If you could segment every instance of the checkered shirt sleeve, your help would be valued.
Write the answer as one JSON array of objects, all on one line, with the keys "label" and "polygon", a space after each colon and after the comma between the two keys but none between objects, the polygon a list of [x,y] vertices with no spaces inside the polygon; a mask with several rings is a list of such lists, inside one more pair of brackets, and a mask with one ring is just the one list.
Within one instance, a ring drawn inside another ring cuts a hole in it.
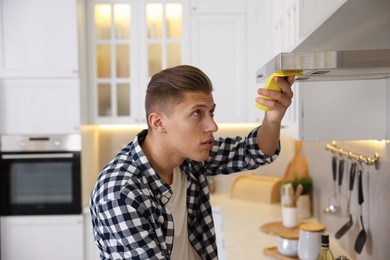
[{"label": "checkered shirt sleeve", "polygon": [[214,145],[209,158],[205,163],[206,170],[208,175],[227,174],[247,170],[257,169],[258,167],[272,163],[280,153],[280,142],[274,155],[270,156],[263,153],[257,143],[257,133],[260,128],[255,128],[250,132],[248,136],[244,138],[240,137],[232,138],[220,138],[214,141]]}]

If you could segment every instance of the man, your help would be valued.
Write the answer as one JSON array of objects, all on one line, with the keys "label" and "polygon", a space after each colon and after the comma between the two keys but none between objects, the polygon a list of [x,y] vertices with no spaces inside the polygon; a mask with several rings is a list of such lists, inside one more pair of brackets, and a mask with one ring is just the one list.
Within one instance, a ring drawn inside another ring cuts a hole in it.
[{"label": "man", "polygon": [[261,127],[252,130],[246,138],[224,138],[214,139],[213,134],[218,128],[213,118],[215,105],[212,94],[212,85],[208,77],[200,70],[191,66],[183,65],[161,71],[153,76],[148,86],[145,101],[148,129],[139,133],[135,139],[119,152],[100,174],[91,197],[91,212],[95,239],[100,252],[101,259],[171,259],[176,260],[217,259],[217,250],[207,182],[207,176],[219,174],[224,174],[253,169],[272,162],[279,153],[279,139],[281,120],[291,102],[293,77],[275,79],[283,91],[277,92],[261,89],[257,92],[273,100],[257,98],[257,102],[272,108],[265,115]]}]

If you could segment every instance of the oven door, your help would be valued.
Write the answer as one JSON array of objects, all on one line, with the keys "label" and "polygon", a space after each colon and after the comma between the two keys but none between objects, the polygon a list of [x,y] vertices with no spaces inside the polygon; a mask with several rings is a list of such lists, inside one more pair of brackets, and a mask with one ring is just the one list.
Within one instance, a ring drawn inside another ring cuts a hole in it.
[{"label": "oven door", "polygon": [[2,215],[37,215],[68,214],[81,214],[81,187],[80,164],[80,152],[65,152],[33,153],[19,152],[17,153],[2,153],[0,162],[1,174],[1,185],[0,192],[1,201],[0,207]]}]

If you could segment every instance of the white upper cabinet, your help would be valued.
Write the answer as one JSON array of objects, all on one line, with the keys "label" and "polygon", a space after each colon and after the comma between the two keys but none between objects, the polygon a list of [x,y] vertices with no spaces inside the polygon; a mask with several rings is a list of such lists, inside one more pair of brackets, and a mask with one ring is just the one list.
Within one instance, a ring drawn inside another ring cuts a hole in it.
[{"label": "white upper cabinet", "polygon": [[246,1],[240,0],[191,0],[190,2],[192,15],[193,14],[198,13],[208,14],[225,13],[242,13],[246,12]]},{"label": "white upper cabinet", "polygon": [[78,133],[80,130],[80,91],[78,79],[8,79],[4,80],[0,80],[0,134],[63,134]]},{"label": "white upper cabinet", "polygon": [[[144,102],[146,87],[152,75],[163,69],[181,64],[189,64],[199,67],[209,76],[213,83],[215,101],[217,105],[215,120],[220,123],[252,122],[262,117],[263,113],[254,106],[257,93],[255,74],[260,62],[263,49],[261,44],[271,44],[263,40],[260,35],[254,33],[250,34],[250,30],[255,31],[259,21],[260,0],[233,1],[138,1],[90,1],[88,8],[89,14],[89,56],[91,61],[89,82],[91,121],[96,124],[117,123],[145,123]],[[248,109],[257,116],[248,115]],[[247,55],[251,55],[250,63]]]},{"label": "white upper cabinet", "polygon": [[277,50],[275,43],[274,12],[274,5],[273,1],[253,0],[247,0],[246,25],[247,30],[246,37],[246,55],[247,57],[246,86],[241,89],[246,91],[246,101],[244,105],[248,111],[246,113],[248,122],[255,122],[260,123],[264,117],[264,111],[258,109],[255,105],[255,100],[257,96],[257,90],[266,83],[256,83],[256,71],[264,64],[276,54]]},{"label": "white upper cabinet", "polygon": [[185,63],[188,59],[186,54],[187,50],[184,44],[187,32],[184,14],[186,5],[179,1],[144,1],[134,0],[132,1],[90,1],[88,9],[89,25],[89,56],[91,61],[89,83],[91,98],[91,116],[93,123],[102,124],[114,124],[145,123],[144,101],[147,85],[152,75],[163,69]]},{"label": "white upper cabinet", "polygon": [[246,92],[246,38],[245,15],[215,15],[208,14],[204,15],[191,15],[191,63],[205,72],[209,77],[213,84],[214,92],[213,94],[216,105],[215,119],[218,123],[241,122],[246,122],[246,105],[244,100]]},{"label": "white upper cabinet", "polygon": [[78,77],[78,62],[77,21],[77,13],[76,0],[36,0],[32,1],[16,0],[0,0],[0,77],[4,78],[17,77]]},{"label": "white upper cabinet", "polygon": [[190,30],[190,38],[191,64],[200,68],[209,76],[213,84],[214,90],[213,94],[216,105],[215,119],[217,123],[235,123],[252,121],[258,115],[262,115],[261,111],[257,110],[254,104],[257,93],[257,89],[255,78],[256,67],[260,64],[255,62],[260,59],[259,50],[262,50],[261,39],[256,32],[256,21],[258,21],[259,13],[255,8],[259,6],[259,1],[191,1]]},{"label": "white upper cabinet", "polygon": [[[321,24],[343,4],[347,1],[345,0],[331,0],[327,1],[315,0],[291,0],[287,1],[283,0],[278,0],[273,2],[273,16],[275,32],[274,36],[275,38],[275,45],[278,51],[276,52],[282,52],[289,51],[295,47],[297,43],[308,35]],[[272,10],[272,8],[268,8],[268,10]]]}]

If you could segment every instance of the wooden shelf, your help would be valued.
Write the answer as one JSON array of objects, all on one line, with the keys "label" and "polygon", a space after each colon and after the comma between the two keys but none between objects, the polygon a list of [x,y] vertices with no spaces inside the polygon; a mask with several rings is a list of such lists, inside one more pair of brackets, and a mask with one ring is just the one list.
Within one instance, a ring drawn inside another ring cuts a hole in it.
[{"label": "wooden shelf", "polygon": [[276,258],[274,259],[287,260],[299,260],[299,258],[297,257],[292,257],[284,256],[279,253],[277,249],[277,247],[268,247],[270,248],[265,248],[263,252],[265,253],[263,254]]}]

